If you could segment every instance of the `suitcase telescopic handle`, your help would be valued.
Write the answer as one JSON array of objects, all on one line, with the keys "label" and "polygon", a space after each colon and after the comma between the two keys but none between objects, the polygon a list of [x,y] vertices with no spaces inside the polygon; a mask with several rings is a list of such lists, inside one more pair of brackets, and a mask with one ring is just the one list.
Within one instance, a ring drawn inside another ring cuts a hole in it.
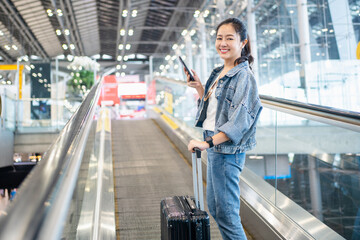
[{"label": "suitcase telescopic handle", "polygon": [[196,205],[201,209],[199,210],[204,210],[203,190],[202,175],[202,171],[201,154],[201,150],[198,148],[194,148],[194,152],[195,151],[192,155],[193,176],[194,195],[195,197]]},{"label": "suitcase telescopic handle", "polygon": [[201,150],[199,148],[195,147],[194,150],[196,154],[197,159],[198,158],[201,158]]}]

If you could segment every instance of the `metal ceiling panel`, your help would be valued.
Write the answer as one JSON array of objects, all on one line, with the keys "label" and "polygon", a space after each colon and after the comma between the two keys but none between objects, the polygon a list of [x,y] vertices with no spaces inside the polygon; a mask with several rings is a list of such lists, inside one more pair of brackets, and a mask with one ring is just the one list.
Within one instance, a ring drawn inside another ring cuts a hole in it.
[{"label": "metal ceiling panel", "polygon": [[[187,27],[192,18],[193,12],[203,4],[205,0],[0,0],[7,3],[6,8],[0,6],[0,22],[15,21],[16,29],[9,32],[23,45],[23,51],[30,52],[46,52],[47,56],[53,57],[62,54],[66,55],[70,53],[91,56],[100,54],[100,56],[109,55],[115,64],[117,55],[126,56],[133,54],[142,54],[148,56],[162,56],[171,51],[171,46],[179,37],[183,28]],[[62,49],[61,44],[75,44],[75,49]],[[62,8],[63,16],[56,16],[56,8]],[[55,14],[51,17],[47,16],[46,9],[51,9]],[[126,30],[126,36],[120,36],[120,28]],[[63,34],[66,28],[70,30],[70,35]],[[55,35],[56,28],[62,31],[60,35]],[[14,57],[16,53],[10,51],[8,57]],[[1,52],[4,56],[6,52],[0,44]],[[9,10],[9,6],[15,6],[16,11]],[[128,10],[127,16],[123,16],[123,10]],[[6,13],[1,18],[1,9]],[[126,44],[131,44],[130,49],[126,49]],[[123,44],[123,50],[119,49],[119,44]],[[129,35],[130,28],[134,34]],[[135,10],[137,16],[132,16]],[[27,31],[26,35],[21,33]]]},{"label": "metal ceiling panel", "polygon": [[[0,22],[0,47],[4,53],[14,59],[23,55],[23,51],[22,46],[15,38],[14,39],[6,27]],[[16,51],[13,47],[13,45],[15,45],[17,49]]]},{"label": "metal ceiling panel", "polygon": [[[37,0],[14,0],[13,3],[31,31],[35,36],[46,52],[50,57],[55,57],[63,52],[61,45],[49,20],[49,18],[41,2]],[[29,9],[33,10],[32,13]]]},{"label": "metal ceiling panel", "polygon": [[77,25],[84,48],[84,55],[91,56],[100,52],[100,45],[99,28],[97,18],[98,20],[98,14],[97,9],[96,0],[73,0],[72,3],[73,8],[76,19]]}]

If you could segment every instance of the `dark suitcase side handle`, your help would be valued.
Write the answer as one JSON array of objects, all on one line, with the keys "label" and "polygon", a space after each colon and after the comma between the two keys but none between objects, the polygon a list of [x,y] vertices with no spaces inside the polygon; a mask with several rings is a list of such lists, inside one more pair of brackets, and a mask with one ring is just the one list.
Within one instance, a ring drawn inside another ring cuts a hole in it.
[{"label": "dark suitcase side handle", "polygon": [[189,206],[192,212],[195,212],[196,208],[196,204],[194,202],[189,196],[185,196],[185,199]]}]

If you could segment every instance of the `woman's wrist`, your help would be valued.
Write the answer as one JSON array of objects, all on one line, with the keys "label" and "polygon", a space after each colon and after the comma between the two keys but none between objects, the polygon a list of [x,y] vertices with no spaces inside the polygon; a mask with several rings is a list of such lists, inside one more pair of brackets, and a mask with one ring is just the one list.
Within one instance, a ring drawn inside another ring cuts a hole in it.
[{"label": "woman's wrist", "polygon": [[197,91],[200,98],[202,98],[204,94],[204,89],[202,85],[200,83],[200,86],[196,88],[196,92]]}]

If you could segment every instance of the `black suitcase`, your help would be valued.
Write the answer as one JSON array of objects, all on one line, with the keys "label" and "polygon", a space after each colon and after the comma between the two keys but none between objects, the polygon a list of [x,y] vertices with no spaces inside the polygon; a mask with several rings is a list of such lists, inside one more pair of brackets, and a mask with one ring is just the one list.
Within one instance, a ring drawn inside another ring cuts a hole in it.
[{"label": "black suitcase", "polygon": [[201,151],[196,149],[196,156],[194,152],[192,162],[193,168],[194,198],[187,196],[180,196],[168,197],[162,200],[161,201],[161,240],[210,240],[210,222],[209,217],[206,211],[204,211],[203,192],[202,180],[201,159]]}]

